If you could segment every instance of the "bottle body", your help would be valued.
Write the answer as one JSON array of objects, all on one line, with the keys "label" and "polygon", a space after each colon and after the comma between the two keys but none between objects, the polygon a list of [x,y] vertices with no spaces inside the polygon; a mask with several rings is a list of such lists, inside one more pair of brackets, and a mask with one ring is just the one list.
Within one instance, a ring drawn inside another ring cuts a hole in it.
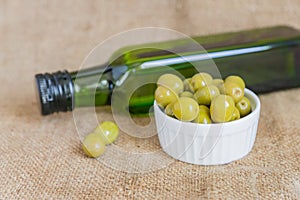
[{"label": "bottle body", "polygon": [[223,34],[207,37],[198,37],[192,38],[198,43],[203,46],[205,50],[201,49],[189,44],[189,41],[184,39],[165,42],[151,45],[154,48],[143,48],[143,46],[126,47],[121,49],[113,55],[111,59],[105,65],[70,73],[74,92],[73,96],[74,102],[73,107],[106,105],[111,103],[111,97],[129,100],[125,104],[130,112],[134,114],[147,113],[152,105],[154,98],[155,83],[159,76],[165,73],[175,73],[183,77],[190,77],[199,71],[212,72],[216,74],[213,66],[217,65],[217,69],[220,73],[219,76],[224,77],[233,74],[243,77],[248,87],[258,93],[299,86],[300,84],[300,33],[296,30],[286,27],[275,27],[273,28],[261,29],[236,33]]}]

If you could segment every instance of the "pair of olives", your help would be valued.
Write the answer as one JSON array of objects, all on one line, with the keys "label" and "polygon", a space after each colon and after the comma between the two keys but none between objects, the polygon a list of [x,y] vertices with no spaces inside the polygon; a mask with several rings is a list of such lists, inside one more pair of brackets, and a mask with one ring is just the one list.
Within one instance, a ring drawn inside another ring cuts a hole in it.
[{"label": "pair of olives", "polygon": [[205,124],[226,122],[236,120],[247,115],[251,112],[251,105],[249,99],[244,96],[245,82],[241,77],[234,75],[228,76],[225,80],[219,79],[214,79],[210,74],[203,72],[196,74],[190,78],[188,78],[183,81],[177,76],[173,74],[165,74],[159,77],[157,84],[157,88],[155,92],[155,99],[158,105],[164,110],[167,115],[171,116],[183,121],[191,121],[197,123],[203,123]]},{"label": "pair of olives", "polygon": [[84,139],[82,144],[82,148],[85,154],[90,157],[98,157],[104,153],[106,145],[110,144],[116,140],[119,134],[119,129],[117,125],[113,122],[109,121],[105,121],[97,126],[92,133],[88,134]]}]

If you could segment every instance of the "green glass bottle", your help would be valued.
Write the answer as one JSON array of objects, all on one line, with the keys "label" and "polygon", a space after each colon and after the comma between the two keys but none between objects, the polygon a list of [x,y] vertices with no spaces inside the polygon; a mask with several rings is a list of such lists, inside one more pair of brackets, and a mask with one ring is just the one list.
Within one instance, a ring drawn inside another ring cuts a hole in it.
[{"label": "green glass bottle", "polygon": [[[229,75],[234,74],[243,77],[248,87],[257,93],[261,93],[300,86],[300,32],[290,27],[279,26],[274,27],[208,36],[194,37],[195,41],[203,46],[206,51],[191,47],[186,39],[176,40],[152,44],[153,48],[143,48],[143,46],[127,47],[118,50],[106,64],[74,72],[61,71],[54,73],[37,74],[35,78],[41,106],[41,113],[45,115],[61,111],[72,111],[75,107],[109,105],[112,97],[121,101],[129,95],[129,102],[125,106],[132,114],[140,114],[147,113],[152,105],[154,100],[155,83],[159,76],[165,73],[177,73],[184,77],[190,77],[200,70],[210,72],[211,68],[208,58],[213,60],[223,78]],[[128,88],[135,89],[127,92]]]}]

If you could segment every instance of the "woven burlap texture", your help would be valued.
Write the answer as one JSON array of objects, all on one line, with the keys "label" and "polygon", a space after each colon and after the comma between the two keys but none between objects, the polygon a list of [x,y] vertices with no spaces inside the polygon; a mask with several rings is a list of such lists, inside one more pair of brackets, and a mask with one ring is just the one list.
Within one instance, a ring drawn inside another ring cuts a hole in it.
[{"label": "woven burlap texture", "polygon": [[[290,1],[270,0],[264,2],[257,0],[250,4],[235,0],[225,1],[199,1],[195,0],[183,1],[168,0],[164,1],[75,1],[71,0],[37,1],[10,1],[0,0],[0,139],[0,199],[202,199],[300,199],[300,129],[299,114],[300,88],[260,96],[262,107],[256,142],[252,151],[244,158],[227,165],[206,167],[193,165],[174,160],[159,150],[157,135],[147,139],[136,139],[122,133],[115,145],[125,151],[143,153],[157,151],[157,155],[149,157],[147,164],[151,167],[161,161],[166,166],[146,173],[130,173],[123,171],[138,163],[126,163],[117,169],[111,165],[118,162],[113,154],[109,164],[99,160],[87,158],[81,151],[81,142],[75,126],[72,113],[62,113],[44,117],[40,116],[34,92],[33,75],[39,72],[53,72],[60,69],[77,70],[83,59],[95,45],[112,35],[133,28],[148,26],[156,26],[174,29],[189,35],[201,35],[282,24],[291,25],[300,29],[299,1],[295,0]],[[113,120],[109,106],[98,108],[97,113],[100,120]],[[135,119],[139,124],[147,123],[147,119]]]},{"label": "woven burlap texture", "polygon": [[[0,189],[2,198],[9,198],[17,194],[19,198],[28,198],[32,195],[37,198],[85,198],[89,197],[102,198],[143,198],[176,199],[205,197],[211,199],[221,198],[244,199],[261,197],[270,199],[281,198],[287,198],[296,199],[299,189],[300,179],[299,175],[300,139],[299,135],[300,129],[299,117],[300,107],[296,106],[300,101],[300,89],[260,96],[262,104],[261,116],[255,146],[249,155],[242,159],[227,165],[206,167],[188,164],[178,161],[173,162],[164,168],[147,173],[132,174],[120,171],[123,167],[126,171],[126,163],[120,169],[116,170],[96,160],[85,157],[81,150],[79,137],[74,127],[72,114],[62,114],[46,117],[41,117],[27,105],[19,106],[14,109],[15,115],[10,115],[11,108],[2,108],[1,123],[2,129],[7,131],[1,133],[1,182]],[[146,152],[158,148],[157,136],[150,139],[135,139],[122,134],[116,144],[125,151]],[[109,107],[104,107],[97,110],[101,115],[100,119],[112,119]],[[20,121],[22,121],[22,126],[16,126]],[[36,106],[34,102],[31,106]],[[112,154],[112,159],[116,158]]]}]

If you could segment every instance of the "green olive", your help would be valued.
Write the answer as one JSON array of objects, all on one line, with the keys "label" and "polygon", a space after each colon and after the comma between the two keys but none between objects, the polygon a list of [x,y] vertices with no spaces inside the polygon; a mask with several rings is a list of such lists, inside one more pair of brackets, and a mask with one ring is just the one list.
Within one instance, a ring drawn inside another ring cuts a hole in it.
[{"label": "green olive", "polygon": [[174,104],[172,110],[176,118],[183,121],[190,121],[194,120],[197,116],[199,112],[199,106],[197,102],[193,99],[188,97],[180,97]]},{"label": "green olive", "polygon": [[173,91],[177,94],[181,93],[182,92],[184,87],[183,84],[182,80],[177,76],[173,74],[165,74],[161,76],[160,76],[157,82],[157,85],[160,86],[164,86],[164,87],[169,89]]},{"label": "green olive", "polygon": [[192,78],[188,78],[183,81],[184,86],[184,90],[186,91],[190,91],[190,92],[194,93],[194,89],[191,83]]},{"label": "green olive", "polygon": [[175,103],[169,103],[165,108],[165,110],[164,110],[167,115],[173,117],[174,115],[172,110],[173,108],[173,104]]},{"label": "green olive", "polygon": [[193,94],[192,93],[188,91],[185,91],[183,92],[178,96],[183,97],[188,97],[193,98]]},{"label": "green olive", "polygon": [[240,116],[243,117],[247,115],[251,112],[251,105],[250,100],[246,97],[245,96],[238,102],[237,102],[236,106],[240,113]]},{"label": "green olive", "polygon": [[96,133],[100,135],[105,143],[106,144],[110,144],[114,142],[117,138],[119,134],[119,129],[117,125],[113,122],[109,121],[106,121],[98,125],[94,131],[94,133]]},{"label": "green olive", "polygon": [[240,119],[240,112],[239,111],[235,106],[234,111],[232,115],[231,120],[232,121]]},{"label": "green olive", "polygon": [[234,111],[235,106],[234,101],[231,96],[221,94],[213,99],[211,103],[210,110],[211,117],[212,121],[218,123],[223,122],[227,122],[231,120],[232,115]]},{"label": "green olive", "polygon": [[175,102],[178,98],[177,94],[170,90],[162,86],[158,86],[155,92],[155,99],[159,106],[163,107],[163,108],[170,103]]},{"label": "green olive", "polygon": [[224,81],[221,79],[213,79],[211,83],[211,84],[216,86],[219,90],[220,94],[225,94],[224,85]]},{"label": "green olive", "polygon": [[211,83],[212,84],[216,86],[217,86],[224,83],[225,82],[221,79],[213,79]]},{"label": "green olive", "polygon": [[226,94],[225,91],[224,83],[220,83],[222,84],[218,84],[217,86],[219,90],[220,94]]},{"label": "green olive", "polygon": [[208,107],[203,105],[200,105],[199,108],[199,113],[197,117],[193,120],[193,122],[198,123],[207,124],[211,124],[211,122],[210,111]]},{"label": "green olive", "polygon": [[233,75],[226,77],[225,82],[232,82],[237,83],[243,90],[245,87],[245,83],[243,79],[239,76]]},{"label": "green olive", "polygon": [[100,135],[95,133],[89,133],[85,138],[82,145],[82,148],[84,152],[87,156],[92,157],[94,158],[99,156],[103,154],[105,150],[105,143]]},{"label": "green olive", "polygon": [[224,83],[225,93],[233,98],[234,102],[236,103],[241,100],[244,95],[244,89],[238,84],[237,83],[228,81]]},{"label": "green olive", "polygon": [[212,99],[220,94],[219,90],[218,89],[215,85],[207,85],[209,86],[205,86],[197,90],[197,91],[194,95],[194,99],[199,103],[197,104],[206,105],[210,105]]},{"label": "green olive", "polygon": [[201,72],[203,73],[198,73],[193,76],[191,80],[191,83],[195,91],[196,91],[201,88],[205,86],[210,84],[212,81],[213,80],[211,75],[207,73]]}]

